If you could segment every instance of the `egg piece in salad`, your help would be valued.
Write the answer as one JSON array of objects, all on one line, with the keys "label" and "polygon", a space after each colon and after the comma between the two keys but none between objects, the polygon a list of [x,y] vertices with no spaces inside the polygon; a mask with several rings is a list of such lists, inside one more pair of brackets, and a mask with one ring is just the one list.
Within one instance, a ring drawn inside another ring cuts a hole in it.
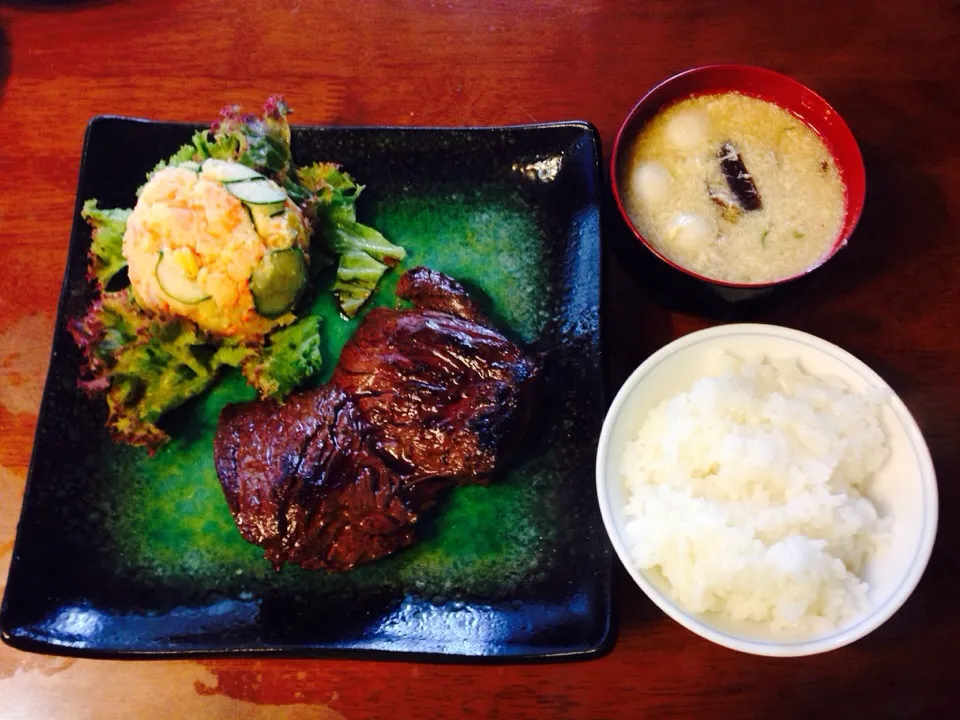
[{"label": "egg piece in salad", "polygon": [[294,321],[293,308],[307,282],[309,230],[301,210],[278,184],[242,164],[209,158],[201,165],[187,163],[162,169],[154,173],[141,190],[137,204],[127,222],[122,251],[127,261],[130,281],[139,303],[146,309],[167,316],[185,317],[210,333],[242,340],[259,338],[272,329]]}]

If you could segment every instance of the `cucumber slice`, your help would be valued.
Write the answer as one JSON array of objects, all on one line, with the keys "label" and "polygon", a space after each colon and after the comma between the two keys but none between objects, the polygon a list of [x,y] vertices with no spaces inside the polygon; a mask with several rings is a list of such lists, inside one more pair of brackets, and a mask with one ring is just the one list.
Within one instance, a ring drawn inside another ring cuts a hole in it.
[{"label": "cucumber slice", "polygon": [[306,283],[307,277],[307,267],[303,252],[298,248],[288,248],[267,253],[256,266],[250,278],[250,287],[257,313],[265,317],[275,317],[283,314],[293,307]]},{"label": "cucumber slice", "polygon": [[265,179],[249,180],[233,182],[223,186],[239,200],[249,205],[273,205],[287,201],[287,195],[275,182]]},{"label": "cucumber slice", "polygon": [[161,252],[155,271],[158,282],[162,290],[174,300],[191,305],[200,303],[210,297],[195,280],[190,279],[170,254],[166,255]]},{"label": "cucumber slice", "polygon": [[239,163],[231,161],[226,161],[208,157],[203,163],[201,167],[204,176],[225,184],[243,181],[264,179],[262,175],[253,169]]},{"label": "cucumber slice", "polygon": [[283,214],[285,207],[285,203],[275,203],[277,204],[255,205],[248,206],[248,211],[258,233],[262,237],[268,236],[270,230],[269,225],[272,218]]},{"label": "cucumber slice", "polygon": [[200,165],[193,161],[185,161],[176,166],[178,167],[192,170],[197,173],[200,169]]}]

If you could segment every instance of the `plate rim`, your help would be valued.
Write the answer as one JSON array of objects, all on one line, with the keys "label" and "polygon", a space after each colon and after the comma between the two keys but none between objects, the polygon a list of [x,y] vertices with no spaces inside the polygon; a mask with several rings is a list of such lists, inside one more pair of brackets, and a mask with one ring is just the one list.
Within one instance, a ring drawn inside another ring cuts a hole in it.
[{"label": "plate rim", "polygon": [[[20,559],[24,534],[22,530],[32,491],[35,487],[40,435],[44,431],[46,415],[54,410],[47,401],[48,389],[55,379],[56,339],[62,328],[71,291],[71,259],[81,248],[83,233],[78,231],[84,202],[80,190],[89,155],[91,136],[96,126],[104,122],[117,121],[134,124],[201,129],[210,125],[200,121],[166,120],[111,114],[98,114],[91,117],[85,128],[75,184],[75,202],[50,347],[47,370],[43,386],[8,572],[0,607],[0,639],[9,646],[22,651],[78,658],[136,660],[244,657],[356,659],[459,664],[520,664],[526,662],[560,662],[600,657],[610,652],[616,642],[618,631],[618,606],[616,598],[615,554],[601,526],[597,528],[599,539],[609,550],[607,557],[597,568],[606,574],[606,591],[598,605],[602,610],[604,621],[597,637],[553,650],[547,646],[518,643],[516,651],[479,654],[469,654],[367,647],[345,648],[312,643],[286,644],[265,642],[261,647],[233,647],[213,648],[200,646],[172,648],[77,646],[39,638],[29,630],[37,626],[14,626],[10,624],[10,580]],[[350,132],[393,132],[419,134],[452,133],[456,134],[536,131],[569,128],[583,132],[590,145],[593,198],[586,203],[596,211],[595,245],[598,254],[597,281],[597,361],[598,383],[603,391],[601,417],[610,402],[603,365],[602,298],[602,212],[603,208],[602,141],[598,129],[587,120],[570,119],[517,124],[465,126],[420,125],[346,125],[291,123],[291,130]],[[509,644],[499,643],[498,648],[510,648]]]}]

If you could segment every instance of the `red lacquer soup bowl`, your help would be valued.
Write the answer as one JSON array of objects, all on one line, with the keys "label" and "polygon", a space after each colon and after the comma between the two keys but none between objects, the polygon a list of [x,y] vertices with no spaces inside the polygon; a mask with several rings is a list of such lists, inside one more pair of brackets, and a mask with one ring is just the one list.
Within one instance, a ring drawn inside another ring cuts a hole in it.
[{"label": "red lacquer soup bowl", "polygon": [[[610,171],[613,194],[620,214],[639,241],[664,262],[681,272],[711,286],[727,299],[741,299],[805,275],[827,262],[847,243],[859,220],[865,200],[865,171],[859,147],[851,131],[842,118],[824,98],[792,78],[765,68],[741,65],[710,65],[684,71],[662,82],[650,90],[631,110],[618,131],[612,151]],[[775,280],[755,283],[728,282],[704,276],[671,260],[638,231],[628,215],[622,196],[621,182],[631,143],[646,123],[669,105],[692,96],[736,92],[771,102],[795,115],[818,134],[832,154],[845,188],[845,207],[842,225],[830,248],[816,264],[797,274]]]}]

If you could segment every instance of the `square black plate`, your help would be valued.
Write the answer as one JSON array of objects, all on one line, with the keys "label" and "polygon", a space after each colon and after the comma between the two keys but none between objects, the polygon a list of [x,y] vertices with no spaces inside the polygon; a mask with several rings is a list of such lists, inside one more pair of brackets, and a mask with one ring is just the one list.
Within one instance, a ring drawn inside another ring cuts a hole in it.
[{"label": "square black plate", "polygon": [[[511,470],[491,485],[456,488],[420,530],[420,542],[394,556],[340,575],[286,568],[279,574],[235,530],[213,470],[210,440],[222,404],[251,396],[240,377],[228,374],[214,390],[177,411],[169,422],[174,440],[152,459],[138,449],[118,447],[105,436],[103,402],[87,399],[76,388],[80,356],[65,327],[91,299],[84,275],[90,233],[78,213],[84,199],[98,197],[101,207],[130,207],[147,171],[189,139],[195,125],[101,116],[88,125],[69,255],[20,524],[0,619],[3,641],[25,650],[96,657],[266,653],[300,656],[371,655],[402,657],[541,658],[594,655],[611,645],[611,558],[594,495],[594,453],[605,407],[600,359],[599,316],[600,267],[598,137],[591,125],[579,122],[483,129],[294,127],[293,146],[296,161],[336,160],[367,186],[358,204],[359,217],[408,249],[408,260],[384,282],[371,304],[392,303],[395,279],[404,268],[423,263],[459,278],[481,297],[506,333],[547,353],[544,399],[524,451]],[[324,349],[328,372],[355,324],[339,321],[326,292],[312,310],[324,316]]]}]

